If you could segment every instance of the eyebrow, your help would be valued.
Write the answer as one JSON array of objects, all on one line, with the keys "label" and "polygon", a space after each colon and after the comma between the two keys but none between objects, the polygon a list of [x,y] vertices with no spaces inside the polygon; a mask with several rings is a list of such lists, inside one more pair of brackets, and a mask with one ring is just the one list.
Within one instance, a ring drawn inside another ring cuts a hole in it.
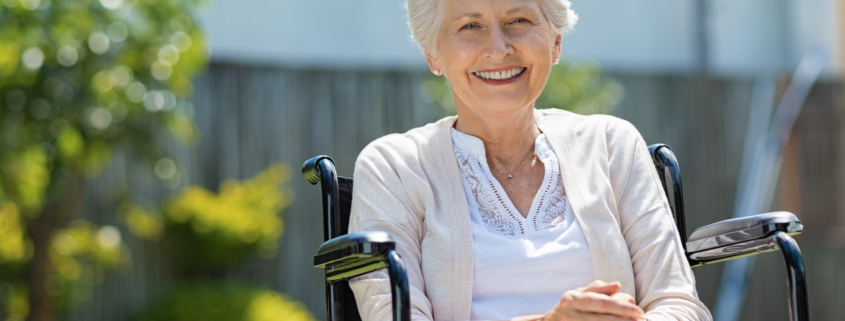
[{"label": "eyebrow", "polygon": [[463,18],[480,18],[483,16],[479,13],[465,13],[460,15],[454,19],[455,21],[459,20]]},{"label": "eyebrow", "polygon": [[[483,14],[472,12],[468,13],[465,13],[460,15],[453,20],[456,21],[465,18],[481,18]],[[522,11],[527,10],[531,10],[532,8],[525,6],[521,6],[523,7],[517,7],[510,9],[505,13],[509,15]]]},{"label": "eyebrow", "polygon": [[516,7],[511,9],[506,12],[508,14],[512,14],[525,10],[530,10],[534,9],[526,6],[521,6],[523,7]]}]

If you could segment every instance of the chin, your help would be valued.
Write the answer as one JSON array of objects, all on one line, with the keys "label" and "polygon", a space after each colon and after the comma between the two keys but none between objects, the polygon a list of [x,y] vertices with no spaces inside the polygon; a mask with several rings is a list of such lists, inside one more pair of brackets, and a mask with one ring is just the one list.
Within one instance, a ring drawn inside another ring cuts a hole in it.
[{"label": "chin", "polygon": [[511,114],[528,109],[533,109],[534,103],[529,104],[524,100],[496,99],[493,99],[478,103],[477,105],[481,107],[483,114]]}]

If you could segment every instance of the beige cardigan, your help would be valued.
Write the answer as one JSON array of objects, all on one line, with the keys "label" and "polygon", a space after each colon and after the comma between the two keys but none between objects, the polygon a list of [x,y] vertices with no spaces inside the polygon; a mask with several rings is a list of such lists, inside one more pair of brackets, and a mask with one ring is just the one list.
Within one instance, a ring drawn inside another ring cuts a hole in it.
[{"label": "beige cardigan", "polygon": [[[668,205],[643,139],[631,123],[609,116],[583,116],[560,110],[536,110],[535,120],[540,130],[546,134],[560,160],[562,179],[573,210],[584,232],[591,251],[595,277],[602,281],[621,281],[622,291],[633,296],[645,311],[648,320],[712,320],[709,311],[697,297],[694,277],[684,255]],[[409,276],[413,320],[467,320],[470,315],[473,275],[473,243],[470,218],[449,131],[457,117],[447,117],[435,123],[400,134],[387,135],[369,144],[359,155],[354,172],[355,183],[350,231],[387,231],[397,243],[397,249],[405,263]],[[363,320],[391,320],[390,287],[386,272],[377,272],[350,282]]]}]

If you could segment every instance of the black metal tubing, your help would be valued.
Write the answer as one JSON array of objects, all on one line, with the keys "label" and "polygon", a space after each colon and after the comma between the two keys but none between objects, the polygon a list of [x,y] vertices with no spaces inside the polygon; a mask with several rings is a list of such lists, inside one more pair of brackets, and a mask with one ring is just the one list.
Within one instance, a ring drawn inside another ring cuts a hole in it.
[{"label": "black metal tubing", "polygon": [[653,161],[660,175],[664,180],[664,189],[674,217],[684,251],[686,251],[687,236],[684,206],[683,191],[679,165],[677,159],[669,146],[664,144],[655,144],[648,147],[650,153]]},{"label": "black metal tubing", "polygon": [[[305,161],[302,167],[302,174],[309,183],[313,185],[320,183],[322,191],[323,225],[324,242],[338,236],[335,227],[339,225],[335,221],[339,221],[339,208],[336,204],[338,193],[337,175],[335,169],[333,160],[329,156],[322,155],[311,158]],[[342,291],[343,289],[341,284],[330,284],[326,283],[326,290],[327,314],[327,321],[336,321],[343,320],[343,304],[344,306]],[[326,278],[330,272],[326,270]]]},{"label": "black metal tubing", "polygon": [[338,179],[333,161],[330,156],[320,155],[307,160],[303,165],[302,170],[303,175],[309,183],[314,184],[321,183],[324,214],[324,242],[342,235],[340,232],[340,218],[339,207],[337,203],[339,193],[338,190]]},{"label": "black metal tubing", "polygon": [[[344,284],[340,283],[336,283],[332,284],[326,283],[327,316],[327,321],[340,321],[344,320],[343,315],[343,310],[344,302],[342,293]],[[353,301],[352,304],[356,304]]]},{"label": "black metal tubing", "polygon": [[409,282],[403,260],[401,258],[395,250],[390,250],[386,253],[387,263],[387,268],[390,279],[392,291],[392,300],[394,319],[396,321],[410,321],[410,295]]},{"label": "black metal tubing", "polygon": [[799,247],[792,237],[782,231],[775,234],[775,238],[779,246],[784,257],[787,268],[788,278],[789,299],[790,303],[789,310],[791,321],[809,321],[809,313],[808,308],[805,271],[802,256]]}]

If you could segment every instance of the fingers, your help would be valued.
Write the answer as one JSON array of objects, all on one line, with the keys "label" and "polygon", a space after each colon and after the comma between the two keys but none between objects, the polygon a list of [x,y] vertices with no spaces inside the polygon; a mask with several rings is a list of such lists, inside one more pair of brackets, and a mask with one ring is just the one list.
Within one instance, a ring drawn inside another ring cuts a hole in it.
[{"label": "fingers", "polygon": [[636,305],[636,300],[630,295],[626,293],[620,292],[619,292],[612,295],[611,294],[611,299],[612,299],[618,302],[625,302]]},{"label": "fingers", "polygon": [[607,283],[603,281],[599,280],[595,280],[586,286],[577,290],[584,292],[591,292],[603,294],[610,296],[618,292],[621,288],[621,283],[617,282],[613,282]]},{"label": "fingers", "polygon": [[572,320],[596,321],[639,321],[645,319],[639,319],[627,318],[610,315],[605,314],[583,313],[584,312],[574,315]]},{"label": "fingers", "polygon": [[583,313],[602,314],[620,317],[634,320],[642,318],[645,312],[631,301],[627,299],[631,296],[617,296],[618,300],[604,294],[593,292],[587,292],[575,290],[565,293],[560,303],[561,307],[567,310],[574,310]]},{"label": "fingers", "polygon": [[636,300],[629,294],[620,291],[622,285],[618,282],[605,282],[597,280],[582,288],[566,292],[556,307],[550,313],[545,320],[644,320],[644,311],[636,304]]}]

